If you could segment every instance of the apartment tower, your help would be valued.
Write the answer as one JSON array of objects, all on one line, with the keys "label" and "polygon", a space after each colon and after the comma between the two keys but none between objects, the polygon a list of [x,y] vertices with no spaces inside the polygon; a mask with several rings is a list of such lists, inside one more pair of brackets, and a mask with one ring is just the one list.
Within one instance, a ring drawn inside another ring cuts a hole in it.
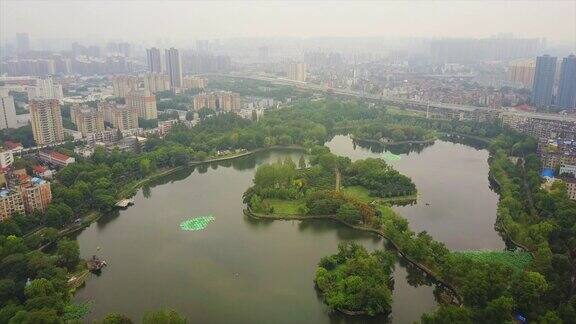
[{"label": "apartment tower", "polygon": [[30,120],[34,139],[37,145],[42,145],[52,143],[60,142],[64,141],[64,136],[60,104],[57,99],[48,99],[46,100],[34,100],[30,101]]}]

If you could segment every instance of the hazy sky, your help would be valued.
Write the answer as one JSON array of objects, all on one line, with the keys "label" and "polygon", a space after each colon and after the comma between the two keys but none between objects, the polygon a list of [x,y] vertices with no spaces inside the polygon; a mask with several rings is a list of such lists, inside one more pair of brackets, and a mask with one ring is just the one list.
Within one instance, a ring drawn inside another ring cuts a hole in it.
[{"label": "hazy sky", "polygon": [[105,1],[53,0],[37,1],[0,0],[0,36],[3,41],[14,36],[15,32],[28,32],[32,38],[49,37],[63,38],[96,37],[103,39],[111,38],[136,41],[166,38],[177,41],[205,38],[280,36],[310,37],[321,36],[449,37],[485,37],[500,33],[513,33],[518,36],[535,37],[544,37],[553,42],[558,41],[576,43],[576,0],[558,1],[372,1],[318,1],[314,2],[294,1],[147,1]]}]

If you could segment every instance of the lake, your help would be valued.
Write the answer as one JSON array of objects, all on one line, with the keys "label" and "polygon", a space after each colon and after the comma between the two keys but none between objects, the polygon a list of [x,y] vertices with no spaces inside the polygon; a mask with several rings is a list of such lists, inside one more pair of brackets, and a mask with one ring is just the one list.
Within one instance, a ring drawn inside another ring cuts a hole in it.
[{"label": "lake", "polygon": [[[317,263],[321,257],[335,253],[339,242],[356,241],[370,250],[385,248],[385,241],[371,234],[356,231],[329,221],[266,221],[249,219],[243,215],[242,193],[250,186],[256,166],[290,156],[296,162],[302,154],[296,151],[276,151],[260,153],[232,161],[182,170],[138,191],[134,206],[113,215],[107,215],[77,235],[82,257],[89,258],[95,253],[109,263],[100,276],[93,275],[75,295],[75,301],[93,301],[93,310],[86,320],[100,319],[110,312],[124,313],[138,322],[144,312],[165,307],[175,309],[194,323],[358,323],[375,322],[411,323],[419,319],[421,314],[435,309],[434,287],[417,271],[407,266],[399,259],[394,272],[393,309],[389,317],[357,318],[329,312],[315,290],[313,281]],[[497,195],[490,190],[488,180],[487,151],[444,141],[437,142],[416,152],[402,153],[400,160],[389,163],[413,179],[419,191],[418,203],[395,209],[407,218],[415,231],[425,230],[452,249],[502,248],[504,244],[494,229]],[[335,136],[327,145],[334,153],[348,156],[353,159],[383,155],[354,145],[348,136]],[[216,219],[203,230],[192,232],[180,230],[179,224],[189,217],[212,215]]]}]

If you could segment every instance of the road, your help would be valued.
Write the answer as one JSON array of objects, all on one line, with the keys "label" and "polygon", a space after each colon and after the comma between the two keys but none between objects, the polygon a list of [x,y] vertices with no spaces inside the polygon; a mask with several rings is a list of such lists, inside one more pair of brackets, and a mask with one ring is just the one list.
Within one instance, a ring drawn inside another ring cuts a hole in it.
[{"label": "road", "polygon": [[576,117],[557,114],[551,114],[530,112],[482,107],[432,102],[428,102],[399,98],[389,97],[361,92],[324,86],[307,82],[303,82],[281,78],[258,75],[251,75],[234,73],[232,74],[206,74],[206,76],[214,75],[218,76],[247,79],[270,82],[275,84],[293,86],[298,88],[324,92],[329,92],[340,95],[358,98],[380,101],[388,104],[425,110],[431,109],[450,110],[456,112],[465,112],[470,113],[476,111],[483,111],[488,113],[512,115],[520,117],[524,117],[554,121],[564,121],[576,123]]}]

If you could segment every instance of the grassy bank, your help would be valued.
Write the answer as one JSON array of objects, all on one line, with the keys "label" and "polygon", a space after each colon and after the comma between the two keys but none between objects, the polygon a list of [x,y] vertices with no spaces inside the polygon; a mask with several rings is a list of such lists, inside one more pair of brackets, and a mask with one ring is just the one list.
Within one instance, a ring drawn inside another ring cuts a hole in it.
[{"label": "grassy bank", "polygon": [[380,197],[375,197],[370,194],[369,190],[363,187],[359,186],[350,186],[342,189],[345,194],[365,202],[369,203],[373,202],[382,203],[388,203],[392,204],[397,202],[401,202],[412,201],[417,199],[417,194],[411,195],[384,198]]},{"label": "grassy bank", "polygon": [[532,257],[530,253],[522,251],[498,251],[480,250],[475,251],[466,251],[452,252],[458,255],[468,258],[474,261],[487,262],[494,262],[504,264],[509,266],[518,271],[523,271],[532,261]]}]

